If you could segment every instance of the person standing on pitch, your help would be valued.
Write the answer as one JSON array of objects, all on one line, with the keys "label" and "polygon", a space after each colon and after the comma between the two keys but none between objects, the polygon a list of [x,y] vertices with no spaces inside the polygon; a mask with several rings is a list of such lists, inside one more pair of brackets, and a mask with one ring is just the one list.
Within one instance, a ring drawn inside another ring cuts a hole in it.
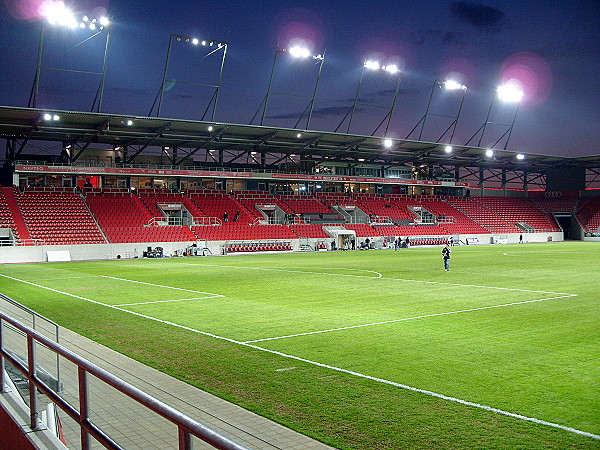
[{"label": "person standing on pitch", "polygon": [[451,251],[449,246],[447,243],[442,250],[441,252],[442,254],[444,263],[445,271],[449,271],[450,259],[450,255]]}]

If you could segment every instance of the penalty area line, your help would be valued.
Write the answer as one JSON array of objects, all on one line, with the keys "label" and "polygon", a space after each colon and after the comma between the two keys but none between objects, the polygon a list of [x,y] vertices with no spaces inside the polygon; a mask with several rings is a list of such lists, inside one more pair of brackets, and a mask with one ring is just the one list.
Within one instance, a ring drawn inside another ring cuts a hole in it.
[{"label": "penalty area line", "polygon": [[516,302],[498,305],[494,305],[469,309],[446,312],[423,315],[405,318],[397,319],[365,324],[354,325],[323,330],[267,338],[245,341],[245,344],[290,338],[339,331],[380,325],[427,318],[441,316],[457,314],[512,306],[545,301],[563,298],[575,297],[578,294],[570,294],[562,296]]},{"label": "penalty area line", "polygon": [[0,276],[40,288],[117,310],[126,313],[167,325],[235,344],[287,358],[361,378],[411,391],[476,408],[518,419],[534,423],[551,427],[583,436],[595,439],[600,441],[600,435],[594,434],[558,424],[506,411],[477,403],[467,401],[453,397],[387,380],[363,374],[346,369],[336,367],[295,356],[272,350],[262,347],[191,328],[186,326],[163,320],[157,318],[93,300],[44,286],[31,282],[0,274]]},{"label": "penalty area line", "polygon": [[126,279],[115,277],[102,275],[103,278],[111,279],[115,280],[128,282],[146,285],[150,286],[183,291],[190,292],[194,293],[205,294],[216,297],[223,297],[225,295],[188,289],[162,285],[145,282],[134,280]]}]

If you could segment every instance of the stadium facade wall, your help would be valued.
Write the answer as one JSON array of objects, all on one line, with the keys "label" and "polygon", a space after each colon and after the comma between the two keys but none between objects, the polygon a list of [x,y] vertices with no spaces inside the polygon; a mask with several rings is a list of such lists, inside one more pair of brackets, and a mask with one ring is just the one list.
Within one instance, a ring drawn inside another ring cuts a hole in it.
[{"label": "stadium facade wall", "polygon": [[[162,247],[165,255],[182,254],[185,249],[197,242],[168,242],[162,243],[153,242],[149,243],[100,244],[80,245],[17,246],[8,246],[0,247],[0,264],[44,262],[48,262],[47,251],[70,251],[71,261],[102,260],[111,260],[120,258],[129,259],[136,257],[142,258],[148,247]],[[505,238],[507,244],[514,244],[519,242],[519,232],[509,234],[486,234],[460,235],[460,239],[464,242],[466,238],[476,238],[480,244],[493,244],[496,238]],[[550,240],[554,242],[559,242],[564,240],[563,232],[550,232],[546,233],[529,233],[523,234],[525,242],[546,242]],[[225,241],[212,241],[207,243],[208,254],[221,255]],[[292,248],[295,252],[300,249],[300,240],[291,240]],[[319,240],[329,243],[331,239],[312,239],[307,242],[314,247]]]}]

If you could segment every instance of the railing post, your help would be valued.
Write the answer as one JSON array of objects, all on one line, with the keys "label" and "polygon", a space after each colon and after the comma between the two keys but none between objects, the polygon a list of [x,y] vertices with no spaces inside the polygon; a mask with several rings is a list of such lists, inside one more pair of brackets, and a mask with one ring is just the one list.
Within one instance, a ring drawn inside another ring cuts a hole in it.
[{"label": "railing post", "polygon": [[88,420],[89,416],[88,386],[87,381],[87,373],[80,365],[78,368],[79,396],[79,418],[81,441],[81,450],[88,450],[91,448],[89,435],[83,424]]},{"label": "railing post", "polygon": [[191,434],[189,433],[181,427],[179,427],[179,450],[192,450],[193,447],[192,444]]},{"label": "railing post", "polygon": [[[5,360],[3,356],[0,351],[0,393],[4,393],[5,392],[4,385],[4,376]],[[3,330],[4,326],[2,317],[1,319],[0,317],[0,350],[3,350]]]},{"label": "railing post", "polygon": [[29,390],[30,426],[32,430],[37,429],[38,422],[37,421],[37,389],[34,381],[35,373],[35,344],[32,336],[28,333],[27,337],[28,359],[28,380]]}]

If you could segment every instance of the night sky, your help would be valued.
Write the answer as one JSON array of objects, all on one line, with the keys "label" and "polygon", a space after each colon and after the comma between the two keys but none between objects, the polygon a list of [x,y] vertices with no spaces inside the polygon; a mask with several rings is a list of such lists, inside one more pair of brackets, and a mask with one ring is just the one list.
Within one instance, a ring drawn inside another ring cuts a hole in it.
[{"label": "night sky", "polygon": [[[276,52],[288,48],[299,38],[316,54],[325,54],[310,129],[334,131],[353,104],[365,59],[376,58],[383,64],[397,64],[404,69],[388,137],[405,138],[424,115],[434,82],[452,75],[468,87],[453,143],[465,144],[484,123],[489,110],[491,119],[480,145],[489,146],[506,132],[516,113],[516,119],[508,150],[567,156],[600,155],[600,2],[596,0],[562,1],[454,1],[438,0],[362,2],[354,1],[288,1],[206,2],[85,0],[66,4],[91,17],[105,9],[111,23],[106,84],[101,112],[147,116],[161,85],[170,34],[177,34],[229,43],[215,121],[248,124],[265,96]],[[27,106],[35,71],[40,34],[39,0],[3,0],[0,16],[0,105]],[[217,84],[222,49],[208,56],[206,47],[174,42],[161,117],[200,120],[215,89],[188,84]],[[273,79],[273,92],[295,95],[271,95],[263,124],[270,126],[293,127],[308,103],[316,82],[319,65],[317,60],[296,60],[285,54],[278,54]],[[44,37],[42,65],[96,72],[101,71],[104,33],[90,39],[91,31],[47,28]],[[99,76],[42,70],[38,107],[89,111],[99,80]],[[349,132],[370,135],[390,109],[398,75],[365,71],[359,97],[360,104]],[[457,114],[461,95],[435,89],[422,140],[435,142]],[[519,108],[492,100],[496,86],[509,79],[518,80],[525,94]],[[347,131],[347,118],[338,131]],[[258,124],[262,109],[252,123]],[[417,138],[420,127],[410,137]],[[471,145],[480,141],[477,134]],[[381,127],[375,135],[384,135]],[[299,127],[306,125],[306,115]]]}]

